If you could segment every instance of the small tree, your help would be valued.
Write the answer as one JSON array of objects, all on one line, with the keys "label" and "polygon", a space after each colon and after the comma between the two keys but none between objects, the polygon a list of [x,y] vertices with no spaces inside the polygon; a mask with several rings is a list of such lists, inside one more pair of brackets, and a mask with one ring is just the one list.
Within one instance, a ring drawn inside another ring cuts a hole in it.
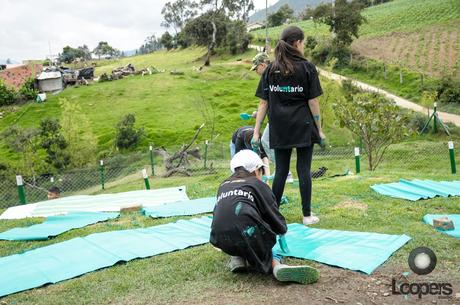
[{"label": "small tree", "polygon": [[335,35],[334,40],[334,44],[344,47],[350,46],[354,37],[359,38],[359,26],[367,20],[361,15],[362,6],[358,3],[353,1],[349,2],[346,0],[335,0],[335,5],[334,7],[329,4],[324,4],[317,6],[313,13],[314,22],[320,22],[330,26],[330,31]]},{"label": "small tree", "polygon": [[17,125],[12,125],[5,130],[1,135],[4,138],[7,145],[11,150],[20,154],[22,163],[17,170],[25,176],[31,176],[34,180],[37,175],[45,170],[45,165],[38,152],[40,147],[38,138],[39,130],[32,128],[22,128]]},{"label": "small tree", "polygon": [[408,120],[406,116],[401,113],[395,103],[375,93],[366,93],[353,94],[352,99],[346,99],[334,104],[335,111],[340,123],[341,127],[346,127],[353,133],[362,139],[364,145],[367,152],[369,167],[371,171],[376,169],[381,162],[386,151],[389,145],[398,141],[408,134],[408,130],[407,126]]},{"label": "small tree", "polygon": [[420,100],[420,104],[425,107],[426,107],[427,111],[427,115],[429,118],[430,114],[430,107],[432,107],[433,106],[435,101],[436,101],[437,96],[437,92],[435,91],[423,91],[422,96]]},{"label": "small tree", "polygon": [[294,16],[294,11],[290,8],[288,4],[284,4],[286,5],[281,6],[277,12],[269,15],[268,18],[268,25],[272,27],[277,26],[279,26],[286,22],[288,19],[292,19]]},{"label": "small tree", "polygon": [[62,170],[66,168],[70,163],[70,156],[66,150],[68,144],[61,132],[62,130],[58,120],[54,119],[43,119],[40,123],[39,133],[40,139],[40,145],[47,152],[46,162],[54,167],[58,170]]},{"label": "small tree", "polygon": [[174,47],[173,41],[173,37],[170,35],[168,31],[166,31],[161,37],[160,41],[163,46],[169,51],[170,50]]},{"label": "small tree", "polygon": [[63,98],[59,99],[59,103],[62,109],[60,122],[62,127],[62,133],[65,139],[68,144],[67,151],[69,153],[72,167],[82,167],[95,161],[96,157],[97,140],[93,132],[89,119],[81,109],[78,103],[73,102]]},{"label": "small tree", "polygon": [[139,142],[144,131],[143,128],[136,130],[134,126],[135,122],[135,114],[127,114],[119,121],[116,127],[116,131],[115,146],[120,149],[126,149],[135,148]]}]

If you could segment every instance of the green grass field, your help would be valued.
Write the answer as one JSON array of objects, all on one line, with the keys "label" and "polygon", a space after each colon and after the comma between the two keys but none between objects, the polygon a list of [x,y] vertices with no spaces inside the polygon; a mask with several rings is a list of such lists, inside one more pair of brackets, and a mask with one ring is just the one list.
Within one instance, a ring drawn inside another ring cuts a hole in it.
[{"label": "green grass field", "polygon": [[[310,264],[320,268],[322,278],[319,283],[307,287],[299,285],[281,285],[270,277],[256,274],[232,274],[226,270],[227,256],[207,245],[121,264],[53,285],[16,294],[2,299],[5,304],[125,304],[222,304],[257,304],[266,303],[270,304],[280,297],[284,304],[299,303],[307,290],[312,304],[320,304],[325,296],[315,294],[314,290],[327,291],[327,295],[337,299],[348,299],[334,282],[341,278],[348,284],[348,294],[360,296],[358,299],[364,302],[370,298],[356,291],[355,284],[368,283],[371,278],[383,278],[387,287],[390,283],[390,278],[408,270],[407,257],[410,251],[418,246],[427,246],[434,250],[439,260],[436,269],[428,278],[459,283],[460,241],[442,234],[421,222],[423,215],[429,213],[459,213],[460,198],[441,198],[412,202],[380,196],[368,187],[373,184],[395,181],[401,177],[412,178],[451,179],[451,175],[436,172],[421,174],[414,171],[395,171],[383,169],[374,173],[366,173],[356,176],[318,180],[314,181],[313,210],[322,218],[316,228],[362,231],[409,235],[413,239],[393,256],[371,276],[305,261],[289,259],[289,263]],[[0,256],[9,255],[93,233],[151,226],[174,221],[179,218],[153,220],[136,213],[123,214],[119,219],[67,232],[51,240],[39,242],[18,242],[0,241]],[[155,187],[186,184],[190,198],[214,195],[222,176],[218,177],[171,178],[154,182]],[[300,222],[301,216],[298,190],[295,186],[287,185],[286,190],[291,202],[280,209],[288,222]],[[32,225],[40,220],[0,221],[0,231],[19,226]],[[140,183],[133,183],[106,190],[110,192],[139,189]],[[401,297],[393,302],[403,301]]]}]

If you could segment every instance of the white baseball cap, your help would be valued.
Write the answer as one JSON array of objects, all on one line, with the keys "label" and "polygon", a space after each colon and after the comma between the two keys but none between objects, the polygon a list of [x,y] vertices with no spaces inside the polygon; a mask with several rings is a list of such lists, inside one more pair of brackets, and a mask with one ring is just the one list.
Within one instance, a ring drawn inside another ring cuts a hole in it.
[{"label": "white baseball cap", "polygon": [[266,166],[262,161],[258,154],[257,154],[251,150],[242,150],[235,154],[230,163],[230,167],[232,172],[236,172],[235,171],[236,168],[241,167],[245,168],[247,171],[251,173],[262,167],[266,167]]}]

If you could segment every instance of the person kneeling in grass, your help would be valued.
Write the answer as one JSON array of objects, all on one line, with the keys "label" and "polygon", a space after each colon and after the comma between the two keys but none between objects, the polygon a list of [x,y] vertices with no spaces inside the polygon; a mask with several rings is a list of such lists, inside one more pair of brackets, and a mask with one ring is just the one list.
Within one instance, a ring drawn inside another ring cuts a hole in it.
[{"label": "person kneeling in grass", "polygon": [[217,195],[217,201],[213,214],[213,219],[211,227],[210,243],[224,252],[231,256],[229,266],[231,271],[235,272],[250,269],[267,274],[273,273],[274,277],[280,281],[296,282],[304,284],[313,283],[318,280],[319,274],[317,270],[308,266],[289,266],[281,263],[281,257],[273,253],[272,249],[276,242],[276,236],[285,234],[287,230],[286,221],[279,211],[274,194],[266,184],[262,182],[262,176],[264,164],[258,155],[250,150],[242,150],[236,154],[231,161],[230,166],[233,174],[220,185]]}]

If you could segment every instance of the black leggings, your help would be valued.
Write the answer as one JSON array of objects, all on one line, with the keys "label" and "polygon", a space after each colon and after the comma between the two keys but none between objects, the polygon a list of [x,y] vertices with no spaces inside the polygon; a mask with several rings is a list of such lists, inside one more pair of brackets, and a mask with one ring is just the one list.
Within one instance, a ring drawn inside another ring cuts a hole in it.
[{"label": "black leggings", "polygon": [[[303,216],[311,216],[311,197],[312,189],[311,166],[313,150],[313,146],[308,147],[296,148],[297,152],[297,172],[299,179],[299,187],[301,196]],[[292,148],[287,149],[275,149],[276,169],[272,189],[277,201],[278,205],[280,204],[290,166],[290,163]]]}]

